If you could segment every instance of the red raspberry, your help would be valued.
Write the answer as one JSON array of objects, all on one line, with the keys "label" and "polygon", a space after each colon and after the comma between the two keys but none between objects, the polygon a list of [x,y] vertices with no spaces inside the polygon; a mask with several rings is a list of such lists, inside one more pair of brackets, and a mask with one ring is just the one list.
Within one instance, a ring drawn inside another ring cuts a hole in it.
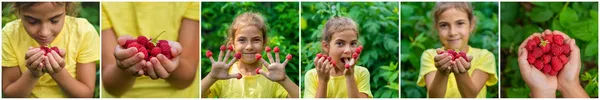
[{"label": "red raspberry", "polygon": [[162,43],[163,44],[159,45],[160,49],[163,49],[161,50],[162,52],[161,53],[167,57],[167,58],[172,59],[173,57],[171,53],[171,48],[168,44]]},{"label": "red raspberry", "polygon": [[545,45],[540,44],[540,48],[542,49],[543,53],[551,52],[550,51],[552,46],[549,44],[543,44]]},{"label": "red raspberry", "polygon": [[534,66],[538,69],[542,69],[544,66],[543,61],[539,60],[536,60],[535,64],[534,62]]},{"label": "red raspberry", "polygon": [[352,57],[355,59],[357,59],[359,55],[357,54],[359,53],[353,53]]},{"label": "red raspberry", "polygon": [[142,44],[140,45],[145,45],[151,42],[149,40],[147,37],[143,36],[138,36],[137,39],[137,43]]},{"label": "red raspberry", "polygon": [[289,53],[286,57],[287,60],[291,60],[292,59],[292,55],[290,54]]},{"label": "red raspberry", "polygon": [[542,59],[543,63],[546,64],[550,63],[550,62],[552,58],[553,57],[549,54],[544,54],[541,59]]},{"label": "red raspberry", "polygon": [[542,67],[542,72],[546,73],[547,74],[552,71],[552,68],[550,67],[544,67],[543,69]]},{"label": "red raspberry", "polygon": [[[225,51],[226,49],[225,45],[222,45],[220,48],[221,51]],[[159,45],[163,43],[158,43],[160,44],[156,46],[161,46]]]},{"label": "red raspberry", "polygon": [[266,52],[270,52],[271,50],[272,49],[268,46],[266,46],[265,49]]},{"label": "red raspberry", "polygon": [[[230,45],[228,46],[228,50],[233,51],[233,47],[234,46]],[[164,44],[164,43],[163,42],[163,44]],[[167,42],[167,44],[168,44],[168,43]]]},{"label": "red raspberry", "polygon": [[317,59],[318,59],[323,55],[319,53],[317,54],[316,55]]},{"label": "red raspberry", "polygon": [[533,53],[531,53],[534,58],[538,58],[542,56],[543,54],[543,50],[540,48],[539,47],[535,47],[532,52]]},{"label": "red raspberry", "polygon": [[568,55],[569,55],[571,50],[569,45],[565,44],[564,45],[560,47],[563,47],[561,49],[563,52],[563,54]]},{"label": "red raspberry", "polygon": [[[161,48],[159,47],[155,47],[150,50],[150,55],[151,57],[155,57],[159,54],[161,54]],[[208,54],[210,51],[208,51],[207,54],[208,56]],[[212,52],[211,51],[211,56],[212,56]]]},{"label": "red raspberry", "polygon": [[327,55],[322,55],[322,56],[326,61],[328,56]]},{"label": "red raspberry", "polygon": [[136,42],[130,44],[126,47],[128,48],[135,47],[137,50],[138,48],[138,52],[140,48],[144,47],[144,46],[139,44]]},{"label": "red raspberry", "polygon": [[362,48],[356,48],[355,51],[356,53],[360,54],[362,50],[360,49]]},{"label": "red raspberry", "polygon": [[50,49],[56,52],[59,53],[59,49],[56,47],[53,47]]},{"label": "red raspberry", "polygon": [[152,43],[148,43],[144,46],[147,48],[154,48],[156,46]]},{"label": "red raspberry", "polygon": [[329,61],[333,60],[332,59],[332,57],[330,56],[326,59]]},{"label": "red raspberry", "polygon": [[561,60],[559,61],[562,61],[564,63],[568,62],[568,58],[564,55],[561,55],[557,57]]},{"label": "red raspberry", "polygon": [[237,79],[241,79],[242,77],[243,76],[239,73],[238,72]]},{"label": "red raspberry", "polygon": [[262,68],[258,68],[254,71],[258,74],[260,74],[259,70]]},{"label": "red raspberry", "polygon": [[138,48],[138,52],[142,52],[144,55],[144,57],[146,60],[149,59],[148,52],[146,48],[144,47],[140,47],[142,48]]},{"label": "red raspberry", "polygon": [[345,68],[348,69],[350,68],[350,65],[349,64],[345,64]]},{"label": "red raspberry", "polygon": [[132,43],[137,42],[136,40],[126,40],[126,43],[123,45],[121,46],[124,48],[128,46],[128,45]]},{"label": "red raspberry", "polygon": [[450,49],[451,50],[447,50],[448,53],[453,56],[457,55],[457,54],[454,50]]},{"label": "red raspberry", "polygon": [[554,42],[555,44],[562,45],[564,44],[564,37],[561,35],[555,35],[553,36]]},{"label": "red raspberry", "polygon": [[544,40],[545,40],[549,43],[553,43],[553,35],[552,34],[548,34],[542,37],[543,39]]},{"label": "red raspberry", "polygon": [[363,50],[363,46],[361,46],[357,47],[360,49],[361,52]]},{"label": "red raspberry", "polygon": [[255,58],[256,60],[260,60],[262,57],[262,55],[260,54],[255,54]]},{"label": "red raspberry", "polygon": [[536,59],[536,58],[532,56],[534,55],[528,55],[528,58],[527,59],[530,64],[531,64],[535,63]]},{"label": "red raspberry", "polygon": [[551,49],[551,53],[556,56],[562,54],[563,53],[562,49],[559,45],[555,44],[552,44],[552,47],[555,47]]},{"label": "red raspberry", "polygon": [[206,55],[208,57],[212,57],[213,53],[209,50],[207,50]]},{"label": "red raspberry", "polygon": [[272,50],[276,53],[278,53],[280,50],[277,46]]},{"label": "red raspberry", "polygon": [[237,53],[233,56],[237,59],[241,59],[242,54],[239,52]]},{"label": "red raspberry", "polygon": [[166,40],[159,40],[158,43],[167,43],[168,45],[168,41]]},{"label": "red raspberry", "polygon": [[551,69],[551,65],[549,64],[544,64],[544,67],[541,69],[539,69],[537,70],[543,71],[543,69],[544,68],[546,68]]},{"label": "red raspberry", "polygon": [[335,62],[331,62],[334,67],[336,66],[336,62],[334,61]]},{"label": "red raspberry", "polygon": [[557,70],[558,70],[562,69],[563,65],[563,63],[560,59],[559,57],[555,56],[553,57],[552,58],[551,64],[552,68],[552,69]]},{"label": "red raspberry", "polygon": [[468,58],[466,53],[461,51],[460,53],[459,51],[459,55],[463,58],[468,62],[470,62],[470,60]]},{"label": "red raspberry", "polygon": [[536,46],[537,48],[538,43],[537,45],[536,41],[532,40],[529,40],[527,43],[526,47],[524,47],[528,50],[533,50]]},{"label": "red raspberry", "polygon": [[558,74],[558,70],[553,70],[551,71],[547,74],[554,76],[556,76]]}]

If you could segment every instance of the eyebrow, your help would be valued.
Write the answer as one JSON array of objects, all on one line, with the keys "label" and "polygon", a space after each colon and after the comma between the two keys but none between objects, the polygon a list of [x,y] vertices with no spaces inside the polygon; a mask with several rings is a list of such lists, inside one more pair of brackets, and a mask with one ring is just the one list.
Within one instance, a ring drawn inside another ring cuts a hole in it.
[{"label": "eyebrow", "polygon": [[[63,15],[65,13],[61,13],[59,14],[52,16],[54,17],[49,18],[49,20],[52,19],[54,19]],[[37,18],[27,15],[25,15],[23,16],[29,19],[39,20],[41,19]]]}]

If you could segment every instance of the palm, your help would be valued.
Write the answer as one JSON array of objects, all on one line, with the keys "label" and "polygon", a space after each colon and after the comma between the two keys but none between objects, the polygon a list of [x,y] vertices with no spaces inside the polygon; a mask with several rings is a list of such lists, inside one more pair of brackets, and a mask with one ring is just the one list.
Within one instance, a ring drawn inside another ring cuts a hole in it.
[{"label": "palm", "polygon": [[269,72],[270,73],[266,76],[265,77],[271,80],[276,81],[282,80],[285,79],[286,74],[285,70],[285,66],[283,64],[277,63],[274,63],[270,64],[267,68]]},{"label": "palm", "polygon": [[212,66],[211,70],[209,74],[212,74],[210,75],[214,77],[212,78],[219,79],[229,79],[229,75],[228,72],[230,67],[225,65],[228,65],[224,62],[216,62],[212,64]]}]

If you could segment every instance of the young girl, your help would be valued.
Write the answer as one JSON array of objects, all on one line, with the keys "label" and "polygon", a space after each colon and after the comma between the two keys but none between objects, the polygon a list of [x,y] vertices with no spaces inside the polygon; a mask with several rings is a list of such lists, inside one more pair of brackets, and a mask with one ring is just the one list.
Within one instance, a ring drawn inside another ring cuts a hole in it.
[{"label": "young girl", "polygon": [[367,68],[355,65],[357,60],[358,55],[362,49],[358,44],[358,40],[359,32],[356,24],[352,19],[344,17],[335,17],[328,20],[323,30],[322,41],[322,47],[324,54],[318,54],[314,61],[315,68],[308,71],[305,76],[305,83],[306,85],[304,95],[308,98],[371,98],[373,97],[370,90],[370,74]]},{"label": "young girl", "polygon": [[[434,9],[433,14],[436,30],[439,36],[440,40],[444,47],[437,49],[429,49],[424,52],[421,57],[421,65],[419,77],[417,82],[419,86],[427,86],[428,97],[438,97],[461,98],[459,97],[472,98],[476,97],[481,98],[486,98],[486,84],[488,87],[497,83],[495,58],[493,54],[487,50],[470,47],[468,44],[470,34],[475,30],[476,20],[470,3],[465,3],[454,2],[450,3],[438,3]],[[464,52],[469,56],[466,58],[460,57],[452,61],[452,57],[445,53],[446,50],[452,50]]]},{"label": "young girl", "polygon": [[[266,33],[267,31],[263,17],[256,13],[243,13],[235,18],[230,27],[227,40],[228,47],[224,46],[221,46],[221,51],[216,61],[212,56],[212,52],[207,51],[207,55],[210,59],[212,64],[211,72],[202,80],[201,87],[202,98],[210,97],[227,98],[299,98],[299,90],[297,85],[286,75],[285,68],[286,64],[291,58],[290,54],[287,55],[284,62],[281,62],[278,51],[278,47],[273,48],[275,59],[273,57],[270,52],[271,48],[266,45],[267,40]],[[262,59],[260,54],[264,49],[268,56],[269,61]],[[236,56],[230,61],[227,59],[234,55]],[[225,54],[225,49],[227,50]]]},{"label": "young girl", "polygon": [[[2,88],[4,97],[17,97],[50,98],[79,97],[90,98],[94,95],[96,69],[95,62],[100,59],[99,42],[99,37],[97,32],[92,25],[85,19],[73,17],[75,8],[78,4],[70,2],[40,2],[30,3],[21,2],[13,4],[14,13],[20,18],[5,25],[2,31]],[[46,47],[58,47],[58,51],[53,50],[49,52],[41,49]]]},{"label": "young girl", "polygon": [[[102,98],[114,98],[118,97],[129,98],[199,98],[197,73],[199,64],[199,2],[111,2],[109,3],[102,3],[102,78]],[[172,59],[167,58],[164,54],[159,54],[155,57],[148,59],[144,59],[144,54],[140,52],[135,48],[123,48],[119,45],[124,45],[126,40],[133,40],[134,36],[144,36],[153,40],[167,40],[171,48]]]}]

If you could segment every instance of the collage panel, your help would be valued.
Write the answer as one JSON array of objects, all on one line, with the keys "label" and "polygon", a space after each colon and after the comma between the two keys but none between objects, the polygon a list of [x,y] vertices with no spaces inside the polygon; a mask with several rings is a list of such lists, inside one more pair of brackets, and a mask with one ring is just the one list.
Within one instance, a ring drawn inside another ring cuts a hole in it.
[{"label": "collage panel", "polygon": [[399,50],[398,39],[399,27],[398,2],[302,2],[301,22],[302,42],[302,67],[301,89],[303,98],[354,98],[358,97],[365,98],[399,98],[398,83],[399,77],[398,54]]},{"label": "collage panel", "polygon": [[569,98],[598,98],[598,33],[598,2],[501,2],[502,19],[501,24],[501,40],[502,90],[501,98],[520,98],[539,97],[552,98],[556,97]]},{"label": "collage panel", "polygon": [[99,31],[100,22],[99,15],[99,2],[2,2],[2,98],[67,98],[71,97],[92,98],[98,98],[100,94],[99,89],[100,38]]},{"label": "collage panel", "polygon": [[102,28],[102,98],[199,98],[199,94],[198,90],[199,86],[198,72],[199,62],[199,30],[200,26],[199,21],[199,2],[102,2],[101,6]]},{"label": "collage panel", "polygon": [[498,98],[499,80],[499,73],[498,64],[500,60],[496,58],[499,56],[498,37],[499,35],[498,2],[401,2],[401,39],[400,43],[401,47],[401,70],[401,98],[459,98],[464,97],[475,98]]},{"label": "collage panel", "polygon": [[299,32],[299,2],[202,2],[202,32],[201,42],[202,47],[201,88],[201,98],[299,98],[300,73],[299,62]]}]

